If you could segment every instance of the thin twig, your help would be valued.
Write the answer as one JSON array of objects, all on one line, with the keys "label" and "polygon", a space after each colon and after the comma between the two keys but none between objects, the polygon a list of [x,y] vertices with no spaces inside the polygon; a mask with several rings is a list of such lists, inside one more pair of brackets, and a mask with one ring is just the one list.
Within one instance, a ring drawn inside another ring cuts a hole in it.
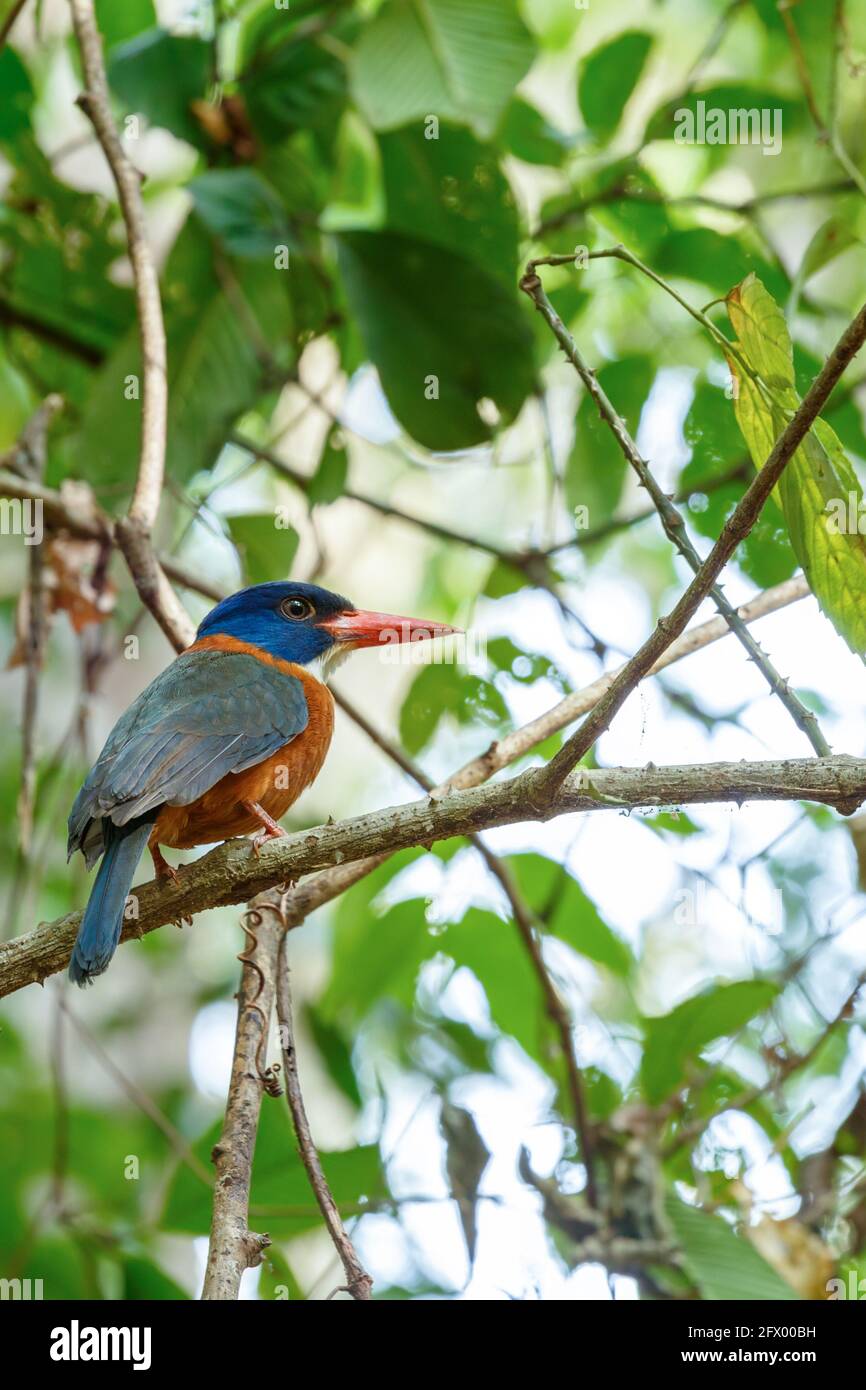
[{"label": "thin twig", "polygon": [[179,1159],[203,1182],[210,1188],[213,1184],[212,1175],[202,1163],[186,1139],[152,1098],[136,1082],[126,1075],[88,1027],[69,1007],[63,994],[59,998],[59,1006],[62,1012],[70,1021],[86,1046],[106,1072],[117,1084],[130,1101],[148,1118],[163,1135]]},{"label": "thin twig", "polygon": [[[346,487],[341,497],[362,505],[385,517],[392,518],[425,531],[444,541],[483,551],[506,563],[513,564],[520,558],[516,553],[505,550],[491,542],[464,534],[433,520],[412,515],[389,503]],[[229,437],[229,442],[268,464],[288,479],[304,493],[308,492],[313,479],[286,462],[273,449],[259,444],[245,435],[234,431]]]},{"label": "thin twig", "polygon": [[[861,193],[866,194],[866,178],[848,154],[839,134],[835,108],[836,100],[834,94],[830,125],[825,121],[817,102],[809,67],[793,17],[790,12],[790,0],[777,0],[776,7],[785,28],[809,113],[816,128],[819,143],[823,144],[831,151],[842,168]],[[835,67],[838,63],[841,41],[840,36],[844,31],[844,9],[837,0],[834,13],[834,22],[837,35],[834,48],[834,93],[836,76]]]},{"label": "thin twig", "polygon": [[[44,529],[28,548],[28,601],[25,646],[26,656],[25,688],[22,721],[22,768],[17,810],[20,854],[19,869],[23,870],[30,855],[33,828],[36,775],[36,725],[39,691],[47,629],[46,598],[44,580]],[[47,457],[48,430],[53,419],[62,407],[62,397],[52,394],[42,404],[28,422],[18,442],[4,459],[14,471],[35,484],[41,484]]]},{"label": "thin twig", "polygon": [[26,0],[13,0],[12,7],[0,25],[0,48],[2,48],[6,41],[12,28],[17,20],[26,3]]},{"label": "thin twig", "polygon": [[[114,519],[99,508],[87,484],[68,481],[61,492],[35,481],[21,478],[8,470],[0,457],[0,497],[29,499],[40,502],[45,526],[54,531],[61,531],[78,538],[100,541],[112,545],[116,543]],[[191,569],[172,555],[160,553],[157,558],[166,575],[182,587],[218,601],[227,593],[203,575]]]},{"label": "thin twig", "polygon": [[662,191],[642,187],[636,191],[631,191],[625,181],[619,181],[591,196],[578,200],[570,207],[560,211],[539,223],[532,235],[532,241],[543,241],[552,232],[580,219],[585,211],[616,201],[627,200],[637,203],[664,204],[669,207],[693,205],[739,216],[747,216],[765,205],[785,201],[794,201],[835,196],[852,191],[857,186],[852,178],[827,180],[817,185],[759,193],[734,204],[706,194],[697,193],[668,197]]},{"label": "thin twig", "polygon": [[[659,620],[656,629],[618,676],[590,716],[538,776],[538,795],[542,803],[559,785],[609,725],[616,713],[652,665],[686,626],[742,540],[749,534],[775,485],[823,407],[840,376],[866,340],[866,308],[865,304],[837,342],[815,380],[770,452],[768,458],[726,522],[719,537],[699,571],[669,615]],[[522,288],[531,295],[535,272],[527,272]]]},{"label": "thin twig", "polygon": [[324,1222],[344,1269],[347,1290],[356,1301],[370,1301],[373,1281],[361,1263],[350,1238],[345,1229],[325,1176],[308,1122],[298,1072],[294,1033],[291,988],[286,939],[287,923],[279,904],[270,904],[277,914],[281,927],[276,989],[276,1007],[288,1106],[298,1143],[300,1156]]},{"label": "thin twig", "polygon": [[[575,1048],[574,1032],[568,1009],[548,971],[534,914],[524,899],[508,866],[489,847],[479,834],[466,837],[482,857],[490,872],[500,885],[510,906],[514,922],[539,983],[546,1012],[558,1035],[564,1063],[580,1153],[586,1172],[586,1199],[593,1208],[598,1205],[598,1190],[594,1168],[594,1139],[585,1101],[583,1084]],[[380,733],[354,704],[337,691],[332,691],[335,701],[378,747],[418,785],[432,793],[435,784],[405,753],[403,749]]]},{"label": "thin twig", "polygon": [[[529,278],[528,293],[596,405],[601,417],[612,433],[621,452],[652,500],[666,535],[696,576],[701,571],[702,561],[688,535],[683,515],[659,484],[648,464],[643,458],[624,421],[611,402],[594,373],[585,362],[573,338],[548,298],[538,276]],[[708,595],[758,668],[769,686],[809,741],[818,756],[828,756],[832,751],[820,728],[816,715],[806,708],[779,673],[718,585],[713,584]]]},{"label": "thin twig", "polygon": [[858,995],[866,982],[866,973],[860,973],[854,986],[835,1015],[827,1021],[807,1050],[801,1054],[794,1053],[781,1063],[776,1073],[768,1082],[745,1088],[737,1095],[729,1096],[709,1113],[694,1117],[681,1125],[662,1153],[662,1158],[669,1158],[685,1145],[694,1143],[706,1130],[712,1121],[729,1110],[745,1110],[764,1095],[771,1086],[776,1086],[811,1063],[832,1032],[850,1015]]}]

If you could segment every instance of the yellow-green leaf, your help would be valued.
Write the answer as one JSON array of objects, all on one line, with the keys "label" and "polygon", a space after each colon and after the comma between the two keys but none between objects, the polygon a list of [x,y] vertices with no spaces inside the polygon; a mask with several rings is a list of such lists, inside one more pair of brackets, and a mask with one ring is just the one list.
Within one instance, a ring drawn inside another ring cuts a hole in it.
[{"label": "yellow-green leaf", "polygon": [[[822,610],[852,649],[861,655],[866,649],[866,538],[858,530],[863,492],[838,437],[826,422],[818,420],[789,462],[774,493],[784,514],[793,548]],[[736,354],[729,360],[737,385],[734,399],[736,419],[757,469],[761,469],[799,402],[794,383],[792,345],[783,313],[759,279],[751,274],[727,296],[728,316],[737,335]]]}]

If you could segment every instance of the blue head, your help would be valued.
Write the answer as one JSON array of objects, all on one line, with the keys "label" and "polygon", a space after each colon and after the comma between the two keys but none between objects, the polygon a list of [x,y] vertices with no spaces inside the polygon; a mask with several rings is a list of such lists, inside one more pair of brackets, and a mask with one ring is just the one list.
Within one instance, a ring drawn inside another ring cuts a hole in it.
[{"label": "blue head", "polygon": [[225,635],[253,645],[280,659],[305,665],[321,657],[336,655],[335,648],[347,651],[360,647],[401,642],[448,634],[456,630],[441,624],[387,614],[357,610],[348,599],[312,584],[290,581],[276,581],[250,586],[223,600],[204,619],[198,629],[197,638]]},{"label": "blue head", "polygon": [[333,645],[335,638],[321,623],[353,610],[353,605],[343,597],[312,584],[287,582],[264,583],[248,587],[221,601],[204,619],[198,629],[197,638],[222,634],[250,643],[279,658],[301,664],[306,664],[325,654]]}]

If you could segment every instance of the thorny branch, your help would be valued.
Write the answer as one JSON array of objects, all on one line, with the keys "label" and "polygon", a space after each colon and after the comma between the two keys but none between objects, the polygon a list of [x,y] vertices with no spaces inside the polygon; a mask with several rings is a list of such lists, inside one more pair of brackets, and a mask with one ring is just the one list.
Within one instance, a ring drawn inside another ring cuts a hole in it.
[{"label": "thorny branch", "polygon": [[[749,534],[776,483],[829,397],[833,387],[866,339],[866,308],[865,304],[840,338],[797,410],[792,416],[763,465],[730,516],[706,560],[670,614],[660,619],[653,633],[623,669],[593,711],[552,760],[537,775],[536,797],[541,804],[554,795],[564,779],[603,733],[640,680],[686,626],[742,540]],[[540,280],[531,262],[521,283],[525,292],[534,299]]]},{"label": "thorny branch", "polygon": [[[726,802],[737,804],[755,800],[813,800],[850,815],[866,797],[866,759],[837,756],[821,759],[698,764],[682,766],[606,769],[587,774],[582,768],[567,774],[541,805],[537,797],[539,770],[534,767],[508,780],[464,790],[430,794],[422,800],[286,835],[263,846],[256,857],[246,840],[231,840],[182,868],[177,884],[145,884],[132,895],[137,915],[124,926],[123,941],[205,909],[237,903],[314,870],[334,866],[338,870],[327,882],[325,902],[369,871],[371,857],[376,864],[396,851],[507,824],[550,819],[563,814]],[[0,946],[0,997],[45,978],[67,965],[80,918],[77,911]],[[288,895],[285,916],[292,927],[319,903],[320,889],[303,883]]]},{"label": "thorny branch", "polygon": [[[457,770],[433,792],[434,796],[444,797],[449,791],[480,786],[497,772],[531,751],[533,747],[593,708],[616,677],[617,671],[605,674],[585,688],[567,695],[552,709],[490,745],[486,751]],[[10,942],[7,948],[0,947],[0,997],[65,967],[79,918],[74,915]],[[293,888],[285,907],[291,926],[300,925],[311,912],[340,895],[389,857],[387,850],[374,857],[338,864],[317,873]],[[655,673],[727,635],[728,628],[722,619],[716,618],[691,629],[669,647],[650,672]],[[804,597],[809,591],[803,576],[798,576],[760,595],[738,610],[745,621],[753,621]],[[148,930],[174,919],[172,907],[167,910]],[[58,934],[64,922],[69,923],[65,945]],[[143,929],[140,915],[127,937]],[[147,888],[138,894],[138,905],[147,900]],[[158,889],[152,893],[157,904],[162,899]]]}]

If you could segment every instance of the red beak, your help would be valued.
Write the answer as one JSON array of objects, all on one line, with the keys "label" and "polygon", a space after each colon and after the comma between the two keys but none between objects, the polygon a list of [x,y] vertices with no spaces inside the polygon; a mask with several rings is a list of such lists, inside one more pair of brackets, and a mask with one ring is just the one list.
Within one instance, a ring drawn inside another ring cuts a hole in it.
[{"label": "red beak", "polygon": [[349,610],[321,622],[319,626],[331,634],[336,642],[360,648],[420,641],[457,633],[462,630],[443,624],[427,620],[391,614],[359,610]]}]

